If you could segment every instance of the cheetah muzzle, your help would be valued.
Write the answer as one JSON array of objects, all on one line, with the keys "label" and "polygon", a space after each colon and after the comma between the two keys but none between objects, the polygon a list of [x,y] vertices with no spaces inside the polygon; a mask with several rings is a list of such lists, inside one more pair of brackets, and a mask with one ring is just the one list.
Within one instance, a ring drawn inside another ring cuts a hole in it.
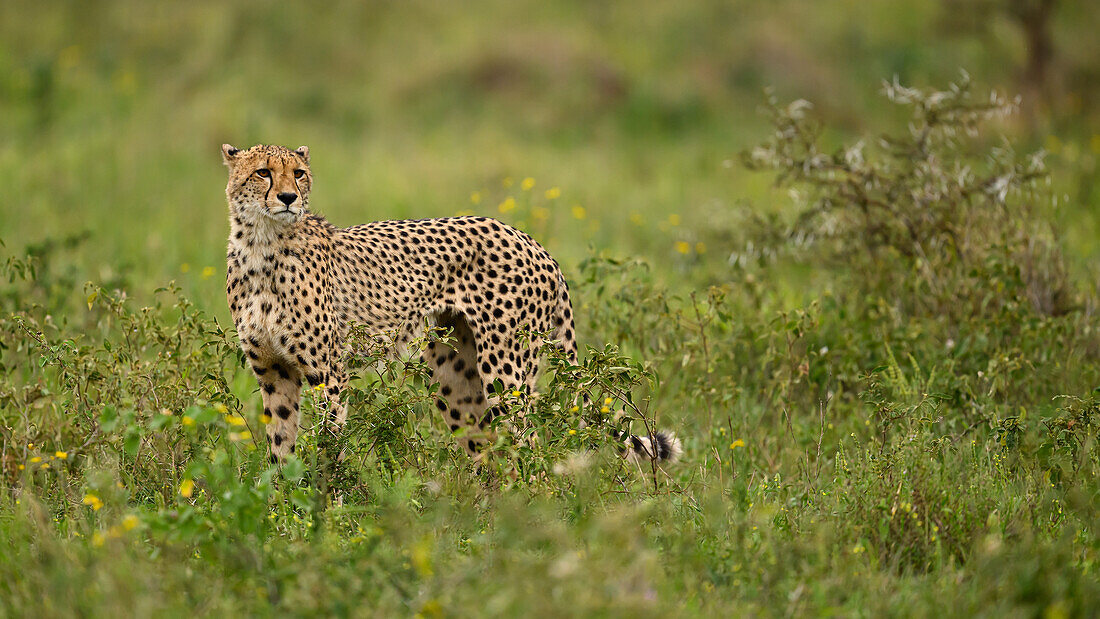
[{"label": "cheetah muzzle", "polygon": [[[535,389],[541,339],[517,337],[517,330],[551,334],[572,361],[578,358],[573,316],[567,284],[556,261],[530,235],[483,216],[377,222],[340,229],[308,210],[312,178],[308,149],[260,145],[243,150],[227,145],[221,147],[229,175],[226,191],[231,225],[227,255],[227,299],[242,346],[260,385],[271,460],[279,463],[296,449],[302,381],[320,389],[332,423],[339,429],[348,414],[338,395],[349,380],[341,364],[342,348],[350,323],[363,325],[372,333],[396,333],[398,347],[420,335],[428,317],[452,332],[454,347],[429,342],[422,355],[439,387],[437,405],[451,431],[464,430],[463,447],[475,455],[485,442],[487,427],[500,408],[487,387],[498,380],[507,389]],[[630,457],[672,461],[680,454],[680,442],[672,434],[636,435],[616,434]]]}]

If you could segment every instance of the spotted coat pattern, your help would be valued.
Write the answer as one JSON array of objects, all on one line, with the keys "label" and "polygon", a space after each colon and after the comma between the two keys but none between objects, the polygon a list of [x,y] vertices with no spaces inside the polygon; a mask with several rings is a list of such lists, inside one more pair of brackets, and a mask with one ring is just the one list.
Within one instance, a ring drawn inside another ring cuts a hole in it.
[{"label": "spotted coat pattern", "polygon": [[[472,454],[478,451],[488,423],[500,410],[489,388],[497,380],[507,389],[533,389],[538,367],[539,338],[517,338],[517,330],[551,334],[574,360],[577,348],[569,292],[560,268],[550,254],[527,234],[484,216],[377,222],[340,229],[308,210],[312,179],[308,150],[259,145],[243,151],[223,144],[223,157],[230,173],[226,191],[231,215],[227,260],[227,298],[241,344],[260,385],[272,461],[279,461],[294,452],[299,420],[299,402],[302,383],[321,387],[333,423],[342,426],[348,413],[338,397],[348,378],[341,365],[341,347],[351,323],[365,325],[371,333],[393,335],[398,345],[420,335],[428,318],[451,333],[453,343],[430,342],[422,354],[439,386],[437,405],[450,429],[465,428],[463,444]],[[623,436],[628,446],[654,457],[674,458],[680,445],[672,436],[659,435],[654,439]]]}]

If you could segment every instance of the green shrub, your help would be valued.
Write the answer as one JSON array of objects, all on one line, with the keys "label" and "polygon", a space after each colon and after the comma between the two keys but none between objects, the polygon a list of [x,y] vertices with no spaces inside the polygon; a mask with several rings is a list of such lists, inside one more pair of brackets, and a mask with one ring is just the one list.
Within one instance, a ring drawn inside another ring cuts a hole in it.
[{"label": "green shrub", "polygon": [[[537,392],[497,390],[508,413],[494,420],[495,439],[480,462],[468,458],[434,411],[435,387],[414,352],[430,340],[445,346],[450,334],[429,330],[407,358],[390,358],[383,341],[354,328],[345,365],[354,376],[343,396],[351,415],[340,435],[320,421],[320,399],[307,389],[299,449],[281,468],[265,459],[259,397],[231,329],[224,329],[173,285],[151,292],[127,286],[125,273],[72,294],[81,274],[78,239],[42,243],[4,260],[0,295],[0,534],[11,551],[0,554],[0,614],[273,614],[617,614],[658,615],[799,614],[1094,613],[1099,562],[1098,333],[1090,303],[1067,274],[1050,230],[1041,169],[971,130],[1001,106],[971,101],[964,85],[941,93],[890,88],[891,96],[917,111],[911,131],[864,148],[823,155],[820,135],[799,106],[773,109],[779,132],[754,158],[810,199],[798,218],[759,218],[739,229],[679,230],[730,251],[729,261],[711,261],[702,251],[675,266],[703,271],[679,281],[642,260],[595,251],[570,277],[582,341],[592,343],[575,363],[549,345]],[[674,430],[687,448],[682,462],[663,469],[624,461],[610,431],[648,432]],[[517,210],[534,218],[536,202],[529,198]]]},{"label": "green shrub", "polygon": [[777,182],[796,191],[800,207],[786,236],[802,253],[839,264],[853,275],[847,281],[857,292],[872,292],[893,298],[909,314],[949,315],[958,318],[987,315],[1010,303],[1027,303],[1039,314],[1056,315],[1069,311],[1074,302],[1049,222],[1052,200],[1041,153],[1020,156],[1007,142],[985,147],[977,138],[984,122],[1013,112],[1016,103],[994,93],[984,98],[972,96],[970,80],[965,76],[945,90],[919,90],[888,82],[883,89],[888,100],[911,109],[912,116],[906,131],[867,138],[830,152],[821,144],[823,128],[807,114],[812,105],[802,100],[781,107],[773,96],[767,109],[775,129],[771,140],[744,154],[749,168],[777,171]]}]

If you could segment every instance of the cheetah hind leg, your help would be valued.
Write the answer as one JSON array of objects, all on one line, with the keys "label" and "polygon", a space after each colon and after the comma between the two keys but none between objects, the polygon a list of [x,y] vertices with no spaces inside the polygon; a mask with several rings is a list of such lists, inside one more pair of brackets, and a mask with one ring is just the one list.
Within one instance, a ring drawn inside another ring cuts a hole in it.
[{"label": "cheetah hind leg", "polygon": [[449,331],[453,342],[429,342],[421,357],[431,370],[433,382],[438,382],[439,386],[436,402],[446,424],[453,433],[465,428],[466,433],[461,442],[466,451],[475,459],[479,456],[489,437],[479,424],[486,416],[487,403],[484,384],[477,367],[476,343],[473,332],[464,316],[446,309],[437,316],[436,326]]}]

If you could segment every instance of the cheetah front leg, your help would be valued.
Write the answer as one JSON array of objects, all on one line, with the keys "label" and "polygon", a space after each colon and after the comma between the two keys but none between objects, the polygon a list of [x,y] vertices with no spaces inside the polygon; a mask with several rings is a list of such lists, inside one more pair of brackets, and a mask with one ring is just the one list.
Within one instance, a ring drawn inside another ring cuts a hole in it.
[{"label": "cheetah front leg", "polygon": [[310,363],[305,372],[306,379],[310,386],[316,393],[325,423],[336,433],[345,425],[347,417],[347,410],[340,398],[340,394],[347,385],[348,377],[340,361],[334,361],[327,355],[317,363]]},{"label": "cheetah front leg", "polygon": [[[340,394],[347,385],[348,377],[340,361],[333,361],[330,355],[325,356],[313,363],[309,364],[305,373],[306,379],[317,397],[316,401],[325,426],[333,438],[338,436],[346,423],[347,417],[347,408],[340,398]],[[346,453],[342,448],[335,456],[336,462],[341,462],[345,459]]]},{"label": "cheetah front leg", "polygon": [[289,454],[294,453],[299,426],[301,379],[297,371],[289,365],[277,362],[273,362],[266,367],[259,365],[253,367],[260,385],[264,407],[263,420],[266,424],[266,432],[272,464],[283,462]]}]

